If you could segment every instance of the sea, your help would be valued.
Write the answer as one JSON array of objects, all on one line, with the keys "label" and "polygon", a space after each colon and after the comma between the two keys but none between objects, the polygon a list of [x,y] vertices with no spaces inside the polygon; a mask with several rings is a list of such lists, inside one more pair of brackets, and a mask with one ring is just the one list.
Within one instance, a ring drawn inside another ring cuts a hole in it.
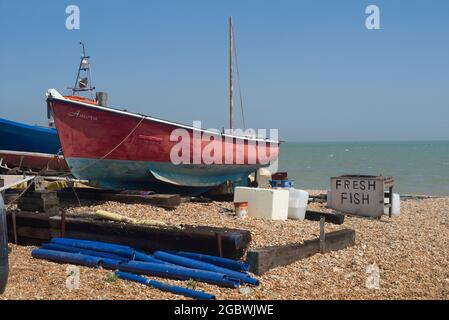
[{"label": "sea", "polygon": [[348,174],[359,174],[393,176],[395,180],[394,191],[401,194],[426,195],[449,195],[449,141],[412,141],[408,142],[319,142],[315,143],[291,142],[286,142],[281,145],[278,167],[278,171],[287,171],[289,179],[293,179],[296,188],[305,189],[330,189],[330,177]]}]

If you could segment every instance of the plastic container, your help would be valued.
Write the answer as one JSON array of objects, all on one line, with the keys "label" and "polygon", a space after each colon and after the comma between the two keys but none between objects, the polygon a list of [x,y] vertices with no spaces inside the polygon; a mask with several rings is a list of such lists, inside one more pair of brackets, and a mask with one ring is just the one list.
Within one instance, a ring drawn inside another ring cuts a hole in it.
[{"label": "plastic container", "polygon": [[304,220],[308,202],[309,194],[307,191],[302,190],[298,189],[290,188],[289,191],[289,199],[288,218],[293,219],[300,220]]},{"label": "plastic container", "polygon": [[[397,193],[393,193],[392,210],[392,216],[399,216],[400,214],[400,195]],[[387,207],[385,207],[384,212],[385,216],[389,214],[389,208]],[[387,197],[385,200],[385,203],[389,203],[389,199]]]},{"label": "plastic container", "polygon": [[0,195],[0,295],[4,292],[7,282],[9,269],[8,266],[8,240],[7,233],[6,214],[6,210],[1,193]]},{"label": "plastic container", "polygon": [[252,217],[279,220],[286,220],[288,217],[288,205],[289,193],[287,189],[267,189],[259,188],[237,187],[236,186],[234,196],[234,202],[248,202],[248,215]]},{"label": "plastic container", "polygon": [[294,185],[294,181],[292,180],[270,180],[269,182],[271,186],[271,187],[276,188],[292,188]]},{"label": "plastic container", "polygon": [[246,216],[247,216],[248,212],[248,202],[236,202],[234,203],[235,209],[235,215],[238,217],[242,218]]}]

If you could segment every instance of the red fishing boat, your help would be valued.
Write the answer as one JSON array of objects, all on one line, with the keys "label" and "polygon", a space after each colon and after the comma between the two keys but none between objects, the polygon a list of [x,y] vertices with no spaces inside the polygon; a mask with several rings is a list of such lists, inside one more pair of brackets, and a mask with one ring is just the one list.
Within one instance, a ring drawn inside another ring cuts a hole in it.
[{"label": "red fishing boat", "polygon": [[[71,96],[64,97],[54,89],[47,90],[47,103],[55,122],[64,155],[73,175],[78,179],[89,180],[91,184],[108,189],[149,190],[160,192],[200,193],[227,182],[246,185],[248,176],[259,168],[268,166],[279,157],[279,141],[231,134],[203,129],[126,111],[106,106],[105,95],[97,92],[97,100],[76,96],[77,91],[90,91],[94,89],[88,86],[90,79],[89,58],[84,52],[80,65],[81,71],[87,71],[88,77],[82,79],[83,85],[75,85]],[[78,72],[77,83],[80,83],[80,72]]]}]

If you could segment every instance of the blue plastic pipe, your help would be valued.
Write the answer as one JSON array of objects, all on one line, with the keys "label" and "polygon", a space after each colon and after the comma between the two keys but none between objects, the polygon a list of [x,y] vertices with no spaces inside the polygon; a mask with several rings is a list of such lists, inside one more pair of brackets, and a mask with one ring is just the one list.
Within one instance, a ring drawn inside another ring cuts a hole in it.
[{"label": "blue plastic pipe", "polygon": [[182,280],[187,280],[192,279],[215,284],[226,287],[237,288],[240,284],[239,280],[230,277],[223,274],[200,270],[197,270],[165,264],[131,261],[127,263],[119,260],[91,256],[83,254],[58,251],[43,249],[34,249],[31,255],[35,258],[44,259],[57,262],[68,263],[90,267],[96,267],[101,266],[107,269],[126,271],[139,274],[145,274]]},{"label": "blue plastic pipe", "polygon": [[245,272],[249,270],[249,264],[239,261],[220,257],[190,252],[174,251],[169,253],[171,253],[188,258],[198,260],[209,263],[229,269],[237,271]]},{"label": "blue plastic pipe", "polygon": [[104,252],[111,253],[131,259],[134,257],[135,250],[130,247],[126,246],[101,242],[84,240],[67,238],[52,238],[51,243],[68,246],[91,250]]},{"label": "blue plastic pipe", "polygon": [[134,256],[134,260],[136,261],[149,262],[156,263],[174,265],[170,263],[169,262],[158,259],[151,255],[145,254],[141,252],[136,251]]},{"label": "blue plastic pipe", "polygon": [[[98,267],[102,258],[85,255],[77,253],[71,253],[51,250],[43,249],[34,249],[32,252],[32,257],[42,259],[65,263],[69,263],[73,264],[86,266],[91,267]],[[118,260],[113,260],[118,263]]]},{"label": "blue plastic pipe", "polygon": [[221,286],[233,288],[238,288],[240,285],[240,281],[226,275],[215,272],[191,269],[177,266],[154,263],[131,261],[127,263],[122,263],[108,264],[103,262],[103,267],[110,269],[117,269],[121,271],[125,271],[137,274],[141,274],[181,280],[187,280],[191,279],[214,284]]},{"label": "blue plastic pipe", "polygon": [[8,238],[7,229],[6,214],[6,210],[1,193],[0,195],[0,294],[2,294],[6,288],[8,277],[9,270],[8,263]]},{"label": "blue plastic pipe", "polygon": [[255,286],[259,286],[259,281],[256,279],[251,277],[247,274],[228,269],[204,262],[180,256],[161,251],[155,251],[154,254],[155,258],[170,262],[179,265],[189,268],[204,270],[224,274],[241,281]]},{"label": "blue plastic pipe", "polygon": [[119,277],[119,278],[140,283],[149,286],[159,289],[163,291],[172,292],[172,293],[189,297],[196,299],[207,300],[215,300],[215,296],[207,293],[194,290],[178,286],[175,286],[160,282],[148,279],[144,277],[128,273],[126,272],[118,271],[114,273]]},{"label": "blue plastic pipe", "polygon": [[49,250],[58,251],[60,251],[72,253],[78,253],[82,254],[101,258],[105,258],[117,260],[122,261],[129,261],[129,259],[121,256],[109,253],[80,248],[57,244],[51,243],[44,243],[41,247],[41,248]]}]

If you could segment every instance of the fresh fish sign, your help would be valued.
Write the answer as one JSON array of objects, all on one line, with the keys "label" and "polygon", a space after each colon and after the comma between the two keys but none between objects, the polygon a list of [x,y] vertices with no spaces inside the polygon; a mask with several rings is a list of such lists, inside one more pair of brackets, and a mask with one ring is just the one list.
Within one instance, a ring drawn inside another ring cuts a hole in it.
[{"label": "fresh fish sign", "polygon": [[333,209],[341,212],[356,215],[374,217],[380,217],[384,212],[385,200],[384,196],[386,188],[392,188],[393,182],[393,178],[379,176],[347,175],[343,176],[335,177],[331,177],[331,190],[328,199],[328,206]]}]

